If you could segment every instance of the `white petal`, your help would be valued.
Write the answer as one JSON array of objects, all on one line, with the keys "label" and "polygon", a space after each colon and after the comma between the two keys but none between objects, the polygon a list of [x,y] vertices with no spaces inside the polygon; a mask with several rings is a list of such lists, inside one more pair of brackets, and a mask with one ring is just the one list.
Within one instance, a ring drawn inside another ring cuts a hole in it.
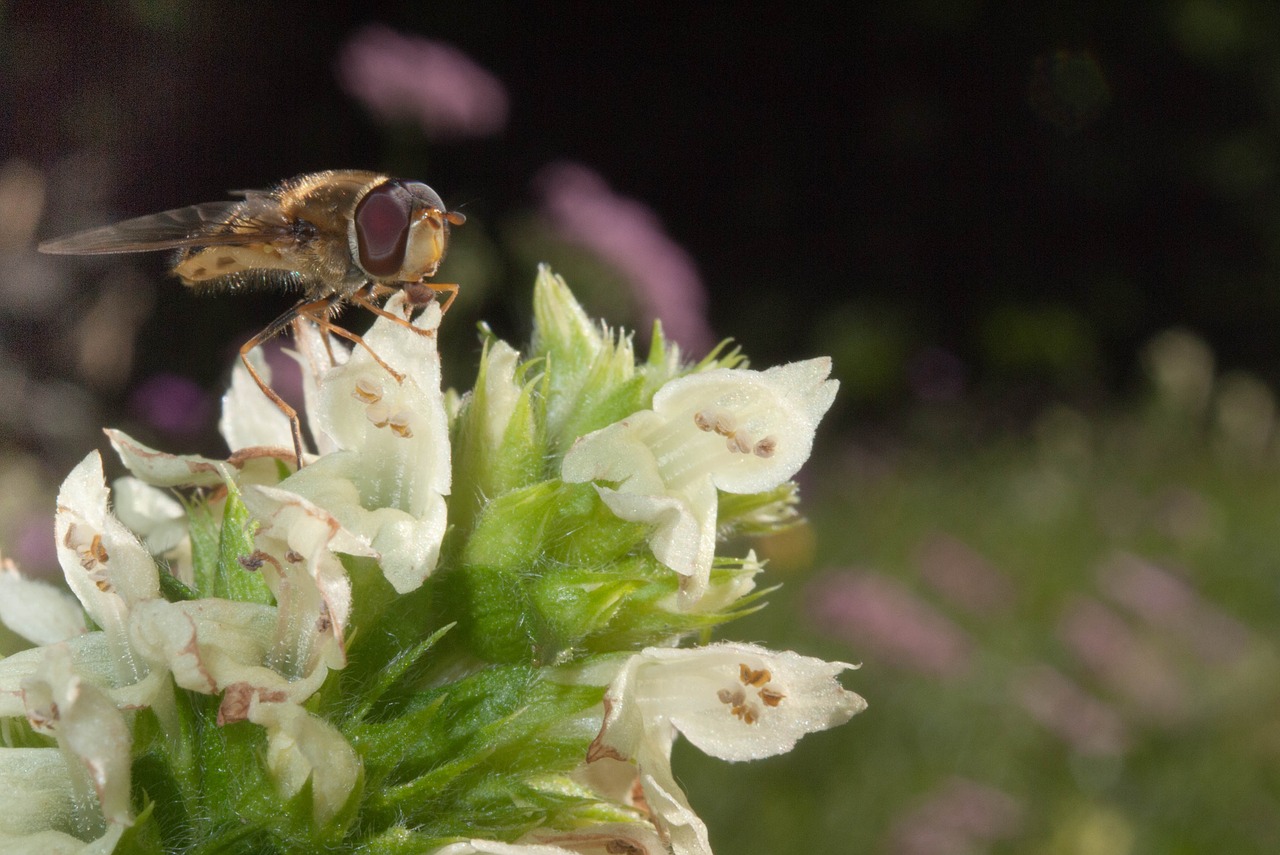
[{"label": "white petal", "polygon": [[[447,508],[443,494],[429,489],[420,489],[410,483],[416,471],[412,463],[399,463],[357,451],[344,451],[325,455],[281,483],[281,489],[294,493],[333,515],[342,526],[376,550],[383,573],[398,593],[405,593],[418,587],[435,567],[447,524]],[[381,493],[378,481],[370,481],[370,475],[384,466],[390,467],[376,479],[395,477],[389,469],[403,465],[400,495],[388,497]],[[413,510],[383,504],[408,499]]]},{"label": "white petal", "polygon": [[483,391],[486,411],[481,421],[486,427],[487,435],[483,441],[488,448],[500,448],[507,428],[521,395],[521,386],[515,382],[515,373],[521,354],[504,341],[498,339],[490,346],[486,355]]},{"label": "white petal", "polygon": [[326,336],[315,324],[303,322],[295,326],[294,341],[295,350],[285,352],[299,364],[302,372],[305,415],[308,429],[321,456],[338,450],[338,445],[324,430],[318,415],[320,408],[318,379],[334,366],[344,364],[350,357],[350,347],[332,335]]},{"label": "white petal", "polygon": [[6,558],[0,566],[0,621],[11,630],[36,645],[53,644],[86,632],[83,609],[75,598],[49,584],[27,578]]},{"label": "white petal", "polygon": [[226,479],[225,462],[193,455],[174,455],[158,451],[138,442],[119,430],[107,429],[106,433],[113,447],[124,464],[133,474],[145,482],[155,486],[210,486],[223,483]]},{"label": "white petal", "polygon": [[0,813],[0,834],[17,835],[28,835],[41,831],[69,826],[73,811],[72,786],[63,754],[57,748],[0,748],[0,792],[4,793],[4,806]]},{"label": "white petal", "polygon": [[108,429],[104,431],[121,460],[131,473],[146,483],[158,487],[197,486],[216,486],[234,478],[240,483],[274,483],[279,479],[279,461],[292,466],[294,459],[291,441],[289,449],[253,447],[236,451],[225,462],[195,455],[174,455],[158,451],[138,442],[120,430]]},{"label": "white petal", "polygon": [[646,802],[669,841],[673,855],[712,855],[706,826],[693,810],[671,773],[668,760],[661,760],[650,764],[650,768],[641,768],[640,781]]},{"label": "white petal", "polygon": [[0,850],[9,855],[109,855],[114,851],[126,828],[122,825],[111,825],[101,837],[88,843],[60,831],[44,831],[18,837],[12,837],[0,831]]},{"label": "white petal", "polygon": [[[223,397],[219,431],[232,451],[253,447],[273,447],[293,450],[292,432],[288,417],[265,395],[241,360],[237,359],[233,367],[230,387]],[[270,385],[271,373],[260,347],[249,351],[248,357],[263,380]]]},{"label": "white petal", "polygon": [[172,603],[158,599],[139,604],[130,616],[130,639],[136,651],[154,665],[171,671],[177,684],[183,688],[212,695],[234,682],[264,679],[278,687],[287,683],[284,677],[270,672],[262,664],[272,643],[276,618],[274,608],[265,605],[210,598]]},{"label": "white petal", "polygon": [[268,703],[255,700],[249,708],[249,720],[266,728],[268,737],[267,766],[287,799],[300,792],[309,777],[312,781],[313,803],[316,819],[322,824],[328,822],[346,803],[359,777],[360,761],[355,751],[336,728],[294,703]]},{"label": "white petal", "polygon": [[620,519],[651,524],[655,527],[649,542],[656,559],[685,577],[681,589],[681,605],[687,608],[696,603],[706,589],[715,550],[716,491],[709,481],[702,481],[681,494],[669,495],[624,492],[602,487],[596,489],[605,503]]},{"label": "white petal", "polygon": [[[346,362],[330,369],[318,378],[317,420],[322,430],[334,439],[340,449],[376,449],[395,456],[434,461],[427,471],[436,480],[433,486],[448,488],[447,464],[441,472],[439,464],[448,462],[448,445],[440,450],[438,439],[448,434],[441,389],[440,365],[435,335],[440,318],[438,305],[431,303],[412,324],[429,334],[419,333],[380,316],[363,339],[368,347],[355,347]],[[385,427],[379,427],[369,418],[368,409],[382,404],[391,416],[403,412],[410,420],[411,437],[404,437]],[[385,306],[392,313],[403,312],[404,294],[397,294]],[[400,383],[369,353],[376,353],[387,365],[404,375]]]},{"label": "white petal", "polygon": [[112,485],[115,513],[123,524],[142,538],[145,546],[154,555],[163,555],[178,546],[187,536],[186,512],[183,507],[170,493],[147,484],[136,477],[126,476],[115,480]]},{"label": "white petal", "polygon": [[667,855],[668,849],[659,836],[655,827],[646,821],[625,823],[607,823],[583,827],[572,831],[559,831],[548,829],[537,829],[528,836],[527,842],[563,847],[560,851],[566,850],[587,855],[604,855],[608,853],[626,853],[630,855]]}]

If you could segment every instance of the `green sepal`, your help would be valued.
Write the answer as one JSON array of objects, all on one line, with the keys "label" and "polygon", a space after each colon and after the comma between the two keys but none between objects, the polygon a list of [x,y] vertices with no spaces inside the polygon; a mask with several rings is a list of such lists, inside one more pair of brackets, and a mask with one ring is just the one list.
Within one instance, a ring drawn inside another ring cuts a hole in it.
[{"label": "green sepal", "polygon": [[771,490],[752,494],[734,494],[722,492],[718,493],[717,521],[719,535],[723,537],[733,534],[760,536],[771,534],[793,527],[804,520],[798,509],[798,485],[793,481],[788,481]]},{"label": "green sepal", "polygon": [[234,482],[229,479],[226,483],[227,495],[224,507],[218,547],[218,573],[215,579],[214,596],[242,602],[255,602],[269,605],[274,603],[274,599],[261,573],[251,569],[243,561],[251,556],[255,550],[254,537],[258,528],[258,522],[252,519]]},{"label": "green sepal", "polygon": [[186,506],[189,536],[192,550],[193,578],[192,588],[199,597],[214,596],[219,566],[219,558],[220,524],[215,519],[206,495],[198,494]]},{"label": "green sepal", "polygon": [[361,699],[359,704],[351,711],[350,716],[353,721],[358,722],[364,719],[390,689],[414,666],[419,663],[423,655],[433,648],[444,635],[456,626],[456,621],[439,629],[426,638],[410,648],[399,651],[387,665],[375,672],[373,680],[354,693]]},{"label": "green sepal", "polygon": [[240,560],[249,558],[254,552],[254,535],[258,524],[250,516],[233,481],[226,481],[227,492],[220,519],[216,519],[211,503],[206,495],[199,495],[187,505],[188,526],[192,550],[193,584],[190,588],[198,597],[218,597],[240,601],[273,604],[274,600],[261,574],[247,568]]},{"label": "green sepal", "polygon": [[603,695],[603,687],[564,685],[545,679],[540,669],[523,666],[495,666],[418,695],[394,719],[350,726],[346,733],[364,759],[369,784],[363,819],[367,826],[404,821],[435,838],[463,834],[509,840],[572,806],[555,794],[540,793],[527,782],[535,776],[557,771],[566,772],[580,764],[600,722],[592,714]]},{"label": "green sepal", "polygon": [[578,437],[618,420],[646,406],[644,378],[637,375],[631,337],[610,331],[592,322],[575,299],[562,279],[543,266],[539,270],[534,291],[534,333],[530,353],[532,359],[545,359],[546,387],[546,441],[551,458],[558,461]]},{"label": "green sepal", "polygon": [[154,812],[156,802],[148,800],[142,810],[137,813],[131,826],[124,831],[113,850],[113,855],[153,855],[166,851],[165,842],[172,839],[163,834],[160,826],[155,819]]},{"label": "green sepal", "polygon": [[[487,500],[545,478],[546,456],[541,402],[545,399],[537,393],[543,378],[530,376],[538,363],[524,362],[515,366],[511,377],[494,376],[498,370],[493,364],[496,352],[519,357],[503,343],[491,340],[486,342],[474,390],[465,400],[460,413],[453,422],[454,498],[450,505],[450,523],[464,530],[469,527],[474,515]],[[502,401],[503,392],[514,395],[514,401]],[[505,424],[491,424],[500,418]],[[510,384],[504,390],[498,384]]]},{"label": "green sepal", "polygon": [[162,567],[158,573],[161,596],[169,602],[174,602],[194,600],[200,597],[199,592],[186,584]]},{"label": "green sepal", "polygon": [[[472,654],[486,661],[516,663],[549,662],[575,643],[578,636],[570,627],[572,619],[558,613],[552,620],[540,607],[533,590],[540,588],[539,598],[550,604],[557,595],[546,587],[561,568],[605,569],[643,546],[649,527],[620,520],[603,506],[592,486],[549,481],[510,493],[487,504],[457,565],[440,577],[442,603],[450,614],[468,614],[472,620],[460,625],[460,634]],[[596,612],[601,606],[589,602],[587,611]]]}]

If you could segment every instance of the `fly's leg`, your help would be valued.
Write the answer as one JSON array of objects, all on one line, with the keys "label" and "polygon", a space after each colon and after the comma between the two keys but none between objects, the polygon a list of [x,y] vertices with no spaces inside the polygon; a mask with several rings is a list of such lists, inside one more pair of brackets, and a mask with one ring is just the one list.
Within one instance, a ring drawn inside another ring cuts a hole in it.
[{"label": "fly's leg", "polygon": [[[388,311],[377,303],[375,299],[396,289],[383,286],[367,285],[350,296],[350,300],[373,314],[385,318],[424,336],[434,336],[434,330],[425,330],[412,324],[405,318]],[[410,282],[401,286],[407,297],[407,303],[412,308],[422,307],[431,302],[439,291],[447,292],[447,297],[441,304],[441,314],[442,318],[452,304],[459,289],[459,285],[448,283],[432,283]]]},{"label": "fly's leg", "polygon": [[316,314],[311,312],[299,311],[297,316],[313,322],[324,332],[339,336],[366,350],[378,365],[388,372],[398,384],[404,379],[404,375],[393,368],[387,363],[367,344],[362,337],[333,323],[327,316],[327,312]]},{"label": "fly's leg", "polygon": [[[411,283],[405,289],[414,304],[429,302],[438,292],[446,292],[447,296],[441,304],[441,314],[442,318],[448,311],[458,294],[460,287],[457,283],[427,283]],[[424,297],[418,293],[421,288],[431,293],[430,297]]]},{"label": "fly's leg", "polygon": [[[297,467],[301,468],[303,464],[303,447],[300,422],[297,411],[282,398],[261,376],[248,357],[249,352],[273,338],[296,320],[305,319],[316,323],[322,332],[335,334],[365,348],[377,363],[399,383],[403,380],[403,374],[390,367],[361,337],[334,324],[329,318],[329,314],[342,298],[335,293],[319,299],[302,299],[242,345],[239,351],[241,360],[260,389],[289,420]],[[327,348],[328,340],[326,335],[325,342]]]},{"label": "fly's leg", "polygon": [[260,375],[248,357],[249,352],[278,335],[298,317],[312,317],[317,310],[327,311],[337,301],[337,294],[316,300],[304,298],[274,320],[266,327],[243,344],[239,350],[240,358],[254,380],[261,390],[289,420],[294,448],[297,468],[301,468],[303,464],[303,448],[300,423],[296,410],[285,401]]}]

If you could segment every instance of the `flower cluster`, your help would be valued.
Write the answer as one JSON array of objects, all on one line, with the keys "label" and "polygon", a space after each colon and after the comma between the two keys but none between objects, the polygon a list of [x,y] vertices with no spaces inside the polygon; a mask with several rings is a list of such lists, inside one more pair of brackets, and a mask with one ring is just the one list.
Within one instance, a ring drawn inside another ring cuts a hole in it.
[{"label": "flower cluster", "polygon": [[69,474],[57,498],[56,548],[71,594],[0,568],[0,643],[0,783],[0,842],[6,852],[337,851],[515,855],[710,853],[707,832],[675,780],[670,755],[677,733],[712,756],[737,761],[787,752],[803,734],[842,724],[866,705],[836,681],[847,665],[730,642],[681,647],[679,643],[760,606],[757,559],[716,557],[717,537],[733,531],[766,532],[795,518],[794,476],[836,391],[825,359],[753,372],[735,352],[686,366],[658,331],[648,357],[637,362],[629,339],[590,322],[560,279],[543,269],[535,289],[535,337],[526,357],[499,339],[486,340],[475,388],[464,396],[441,393],[435,305],[415,317],[399,298],[354,350],[300,321],[295,334],[313,451],[295,472],[288,422],[238,367],[223,402],[221,429],[232,451],[226,460],[162,453],[114,430],[107,435],[129,474],[108,485],[96,451]]}]

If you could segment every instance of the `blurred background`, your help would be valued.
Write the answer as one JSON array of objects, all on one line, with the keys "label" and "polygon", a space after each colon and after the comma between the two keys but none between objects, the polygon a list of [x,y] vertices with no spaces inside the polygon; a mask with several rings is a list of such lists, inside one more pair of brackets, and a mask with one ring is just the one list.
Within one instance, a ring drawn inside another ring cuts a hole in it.
[{"label": "blurred background", "polygon": [[1028,4],[949,0],[863,0],[854,10],[598,5],[551,9],[508,3],[244,3],[167,0],[68,4],[0,1],[0,548],[31,574],[55,573],[51,507],[58,482],[114,425],[167,450],[218,455],[217,402],[238,345],[293,301],[283,294],[193,295],[167,276],[163,256],[71,258],[36,255],[37,240],[330,168],[369,168],[426,181],[466,216],[440,279],[464,286],[443,338],[448,383],[465,389],[473,379],[480,319],[515,343],[527,338],[534,265],[549,261],[597,315],[647,334],[656,317],[692,357],[731,335],[759,366],[831,353],[843,390],[802,483],[809,524],[756,544],[783,590],[730,635],[864,665],[845,680],[871,707],[844,729],[807,738],[793,754],[739,768],[681,749],[675,766],[721,853],[1240,853],[1280,851],[1280,532],[1274,386],[1280,377],[1280,8],[1267,0],[1169,0]]}]

